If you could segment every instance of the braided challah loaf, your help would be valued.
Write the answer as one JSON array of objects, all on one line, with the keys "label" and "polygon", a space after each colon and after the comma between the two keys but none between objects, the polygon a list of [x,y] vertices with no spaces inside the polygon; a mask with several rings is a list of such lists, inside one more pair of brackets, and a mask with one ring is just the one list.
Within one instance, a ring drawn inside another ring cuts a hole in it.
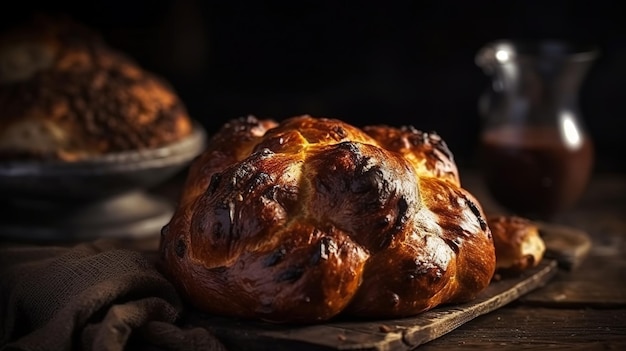
[{"label": "braided challah loaf", "polygon": [[341,313],[368,318],[388,318],[414,315],[439,305],[471,300],[490,283],[496,264],[493,240],[480,205],[460,184],[457,168],[444,141],[437,134],[427,134],[410,127],[396,128],[381,125],[360,129],[338,120],[300,116],[277,122],[249,117],[231,121],[215,134],[204,153],[192,166],[176,212],[168,225],[163,228],[160,248],[162,269],[188,301],[201,310],[214,314],[279,322],[309,323],[327,320]]}]

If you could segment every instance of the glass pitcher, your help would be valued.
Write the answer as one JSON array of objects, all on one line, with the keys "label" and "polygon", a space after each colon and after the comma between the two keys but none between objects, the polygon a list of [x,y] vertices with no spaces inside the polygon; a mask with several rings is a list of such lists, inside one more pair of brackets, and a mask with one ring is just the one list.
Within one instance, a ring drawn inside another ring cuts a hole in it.
[{"label": "glass pitcher", "polygon": [[486,44],[476,55],[476,63],[492,80],[492,84],[482,96],[479,102],[479,113],[482,119],[479,153],[479,161],[486,185],[495,200],[506,209],[515,214],[537,219],[548,220],[558,213],[574,205],[585,189],[592,171],[594,159],[593,142],[585,128],[578,102],[580,88],[588,70],[598,54],[596,48],[577,46],[561,41],[524,42],[503,40]]}]

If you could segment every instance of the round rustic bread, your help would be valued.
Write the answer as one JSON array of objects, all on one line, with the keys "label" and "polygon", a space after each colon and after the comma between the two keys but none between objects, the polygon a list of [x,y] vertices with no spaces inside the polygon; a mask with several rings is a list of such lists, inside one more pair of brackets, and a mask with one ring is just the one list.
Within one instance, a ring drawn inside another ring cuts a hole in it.
[{"label": "round rustic bread", "polygon": [[107,45],[96,32],[67,18],[40,17],[4,33],[0,38],[0,159],[57,159],[69,161],[118,152],[157,148],[180,140],[191,133],[192,124],[184,105],[170,85],[163,79],[143,69],[129,57]]}]

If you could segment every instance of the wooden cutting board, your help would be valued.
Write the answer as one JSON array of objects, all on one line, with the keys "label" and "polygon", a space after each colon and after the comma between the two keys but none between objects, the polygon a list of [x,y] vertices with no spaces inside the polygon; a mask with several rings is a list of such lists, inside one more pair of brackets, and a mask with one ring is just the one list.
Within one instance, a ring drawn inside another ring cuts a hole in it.
[{"label": "wooden cutting board", "polygon": [[191,315],[189,321],[191,325],[204,327],[212,332],[231,350],[297,350],[301,351],[316,350],[409,350],[445,334],[473,319],[503,306],[525,294],[547,283],[557,273],[557,261],[546,259],[537,267],[513,278],[507,278],[494,282],[474,300],[469,303],[451,306],[443,306],[410,318],[374,321],[363,321],[345,320],[310,326],[286,326],[209,316],[198,313]]},{"label": "wooden cutting board", "polygon": [[[191,313],[188,318],[189,325],[204,327],[211,331],[231,350],[296,350],[300,351],[319,350],[410,350],[450,332],[468,321],[497,309],[546,284],[555,276],[559,268],[571,269],[586,256],[588,241],[571,240],[571,233],[560,227],[556,230],[551,226],[543,224],[539,227],[546,238],[547,252],[551,253],[536,267],[525,272],[518,276],[504,277],[500,280],[494,281],[474,300],[465,304],[442,306],[414,317],[398,319],[370,321],[356,320],[338,320],[324,324],[305,326],[281,325],[210,316],[197,312]],[[585,247],[579,249],[580,244]]]},{"label": "wooden cutting board", "polygon": [[587,233],[579,229],[567,226],[543,222],[537,222],[540,234],[546,246],[545,257],[554,259],[559,263],[559,267],[570,271],[578,268],[587,257],[590,251],[592,244],[590,237]]}]

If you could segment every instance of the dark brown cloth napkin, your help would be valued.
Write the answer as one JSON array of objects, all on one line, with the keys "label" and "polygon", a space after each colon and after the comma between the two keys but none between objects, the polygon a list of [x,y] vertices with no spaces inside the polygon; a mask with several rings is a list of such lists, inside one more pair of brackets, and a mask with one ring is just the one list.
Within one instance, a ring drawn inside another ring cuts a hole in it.
[{"label": "dark brown cloth napkin", "polygon": [[0,350],[123,350],[127,349],[174,350],[224,350],[223,345],[204,328],[183,328],[176,324],[183,311],[183,305],[173,286],[160,274],[146,254],[139,251],[125,249],[111,240],[100,240],[68,247],[30,246],[0,247]]}]

